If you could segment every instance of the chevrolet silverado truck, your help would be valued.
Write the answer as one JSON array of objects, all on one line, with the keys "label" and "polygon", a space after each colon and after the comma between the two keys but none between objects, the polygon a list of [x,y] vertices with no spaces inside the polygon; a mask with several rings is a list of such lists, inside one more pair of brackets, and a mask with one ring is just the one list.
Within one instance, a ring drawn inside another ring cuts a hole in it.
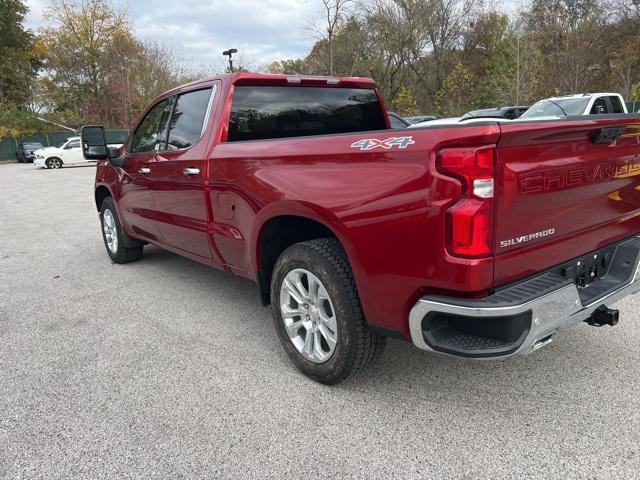
[{"label": "chevrolet silverado truck", "polygon": [[233,73],[185,85],[159,96],[142,116],[121,149],[108,148],[102,126],[84,126],[81,139],[86,158],[97,160],[95,199],[107,253],[116,264],[141,259],[145,245],[151,244],[257,282],[263,304],[271,306],[277,335],[294,365],[314,380],[332,385],[370,366],[383,352],[387,337],[406,340],[423,350],[472,358],[501,358],[530,353],[550,343],[558,331],[583,322],[599,326],[617,324],[619,311],[609,308],[612,303],[640,289],[640,115],[603,115],[503,124],[493,121],[425,129],[393,130],[373,80],[367,79]]}]

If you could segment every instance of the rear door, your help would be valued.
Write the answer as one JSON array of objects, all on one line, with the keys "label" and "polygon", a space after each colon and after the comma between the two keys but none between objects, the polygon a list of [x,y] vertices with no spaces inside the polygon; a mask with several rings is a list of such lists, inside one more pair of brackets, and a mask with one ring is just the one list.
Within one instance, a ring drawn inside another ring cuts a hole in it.
[{"label": "rear door", "polygon": [[159,232],[168,245],[194,255],[208,259],[215,258],[210,245],[208,228],[209,222],[205,184],[207,163],[205,160],[208,148],[208,139],[203,136],[215,96],[215,87],[209,86],[178,94],[174,101],[171,108],[166,137],[158,150],[152,174],[155,202]]},{"label": "rear door", "polygon": [[[640,118],[629,117],[620,119],[501,124],[502,133],[498,145],[497,191],[495,218],[496,283],[501,284],[545,269],[627,237],[640,233]],[[611,143],[593,143],[598,134],[614,127],[622,127],[623,134]]]}]

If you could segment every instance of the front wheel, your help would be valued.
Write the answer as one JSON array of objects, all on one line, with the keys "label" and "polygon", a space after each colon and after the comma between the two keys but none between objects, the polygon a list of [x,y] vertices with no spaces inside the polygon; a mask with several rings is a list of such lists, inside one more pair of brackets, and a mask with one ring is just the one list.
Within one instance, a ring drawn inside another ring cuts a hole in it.
[{"label": "front wheel", "polygon": [[61,159],[56,157],[51,157],[53,158],[48,159],[46,163],[47,167],[51,169],[58,169],[62,167],[63,163]]},{"label": "front wheel", "polygon": [[125,245],[125,233],[119,220],[113,199],[111,197],[107,197],[102,204],[100,216],[101,221],[103,238],[107,252],[112,261],[120,264],[132,262],[138,260],[142,257],[143,249],[143,245],[138,245],[128,249]]},{"label": "front wheel", "polygon": [[298,243],[285,250],[278,260],[274,269],[271,288],[271,301],[276,329],[283,347],[297,368],[312,379],[325,384],[337,384],[351,375],[367,369],[382,355],[386,344],[386,338],[379,336],[367,327],[352,271],[345,253],[337,240],[327,238]]}]

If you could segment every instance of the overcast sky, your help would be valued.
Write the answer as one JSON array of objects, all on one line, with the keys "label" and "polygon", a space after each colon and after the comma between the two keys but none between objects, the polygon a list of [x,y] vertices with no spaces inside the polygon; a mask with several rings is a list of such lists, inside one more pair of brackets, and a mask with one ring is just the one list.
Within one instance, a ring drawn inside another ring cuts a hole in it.
[{"label": "overcast sky", "polygon": [[[236,48],[245,55],[253,67],[264,66],[275,60],[305,56],[314,42],[305,32],[306,21],[319,18],[321,11],[321,0],[125,0],[114,0],[115,5],[127,8],[134,22],[137,36],[143,39],[157,40],[173,46],[183,52],[193,69],[197,71],[215,69],[221,65],[221,52],[228,48]],[[31,11],[27,19],[27,27],[35,30],[43,25],[42,10],[47,0],[25,0]],[[498,4],[510,10],[518,0],[498,0]]]}]

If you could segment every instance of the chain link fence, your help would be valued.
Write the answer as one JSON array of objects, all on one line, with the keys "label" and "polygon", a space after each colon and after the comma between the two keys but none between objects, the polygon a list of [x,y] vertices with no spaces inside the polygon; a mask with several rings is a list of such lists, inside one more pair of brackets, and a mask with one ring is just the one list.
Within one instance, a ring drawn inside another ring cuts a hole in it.
[{"label": "chain link fence", "polygon": [[[63,144],[67,138],[80,135],[77,133],[66,131],[61,132],[39,133],[18,138],[8,136],[0,139],[0,160],[15,160],[18,147],[20,143],[33,142],[42,144],[44,147],[53,146],[59,146]],[[128,130],[106,130],[107,143],[123,143],[128,134]]]}]

